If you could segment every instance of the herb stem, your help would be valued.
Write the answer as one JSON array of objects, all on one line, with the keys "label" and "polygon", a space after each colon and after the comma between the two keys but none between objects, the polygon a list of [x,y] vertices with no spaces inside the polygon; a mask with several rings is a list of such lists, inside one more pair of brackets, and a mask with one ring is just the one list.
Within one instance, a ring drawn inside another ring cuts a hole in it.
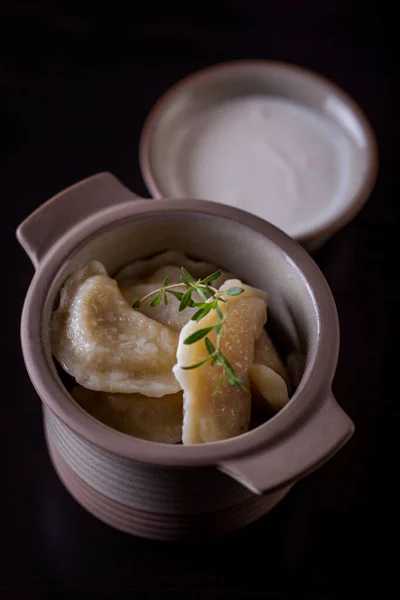
[{"label": "herb stem", "polygon": [[[185,284],[183,283],[178,283],[176,284],[172,284],[165,287],[158,288],[150,292],[140,299],[139,302],[141,303],[147,299],[155,295],[156,295],[162,291],[166,291],[180,287],[186,288]],[[213,287],[208,285],[201,284],[196,286],[196,288],[200,288],[209,289],[213,291],[215,295],[216,294],[219,293],[217,289]],[[195,289],[192,291],[196,291]]]},{"label": "herb stem", "polygon": [[[182,369],[187,370],[198,368],[211,360],[211,364],[219,366],[222,370],[221,377],[213,394],[217,394],[226,378],[231,386],[244,387],[241,379],[237,377],[231,365],[221,349],[222,330],[226,322],[229,303],[227,297],[236,296],[244,292],[243,288],[234,286],[221,292],[210,284],[222,275],[221,269],[203,279],[195,280],[186,269],[182,268],[181,283],[168,285],[168,275],[164,280],[161,287],[152,291],[133,303],[133,308],[139,308],[142,302],[152,297],[150,307],[159,306],[163,299],[165,305],[168,304],[167,291],[179,300],[179,307],[177,311],[181,312],[188,307],[194,307],[198,308],[190,320],[198,323],[214,309],[219,321],[208,327],[197,329],[182,343],[190,345],[203,339],[209,355],[195,364],[182,367]],[[193,292],[197,292],[202,301],[196,303],[192,298]],[[213,331],[215,332],[215,347],[207,335]],[[223,314],[218,302],[225,303],[225,309]],[[185,293],[173,291],[177,288],[185,288]]]},{"label": "herb stem", "polygon": [[141,303],[147,299],[157,294],[161,291],[165,289],[165,290],[174,289],[172,288],[182,287],[183,285],[182,283],[178,283],[178,284],[169,285],[165,288],[159,288],[154,290],[147,294],[139,300],[140,302]]}]

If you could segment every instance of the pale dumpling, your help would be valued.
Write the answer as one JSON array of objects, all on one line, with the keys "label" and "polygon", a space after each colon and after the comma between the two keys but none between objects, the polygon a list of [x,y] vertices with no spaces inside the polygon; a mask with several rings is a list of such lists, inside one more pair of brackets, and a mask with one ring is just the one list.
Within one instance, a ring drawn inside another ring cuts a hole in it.
[{"label": "pale dumpling", "polygon": [[[286,404],[288,400],[288,393],[289,381],[287,373],[283,363],[271,339],[265,329],[263,329],[259,338],[255,343],[254,362],[249,371],[249,375],[251,383],[253,405],[261,411],[276,412]],[[222,285],[220,290],[228,289],[230,287],[242,287],[245,291],[238,297],[262,297],[267,303],[268,299],[267,293],[262,290],[243,284],[237,280],[229,280]]]},{"label": "pale dumpling", "polygon": [[290,383],[287,371],[268,333],[264,330],[255,345],[255,352],[254,363],[267,366],[269,367],[284,379],[284,380],[289,388]]},{"label": "pale dumpling", "polygon": [[259,364],[253,364],[249,371],[249,375],[253,392],[253,403],[260,411],[276,413],[287,404],[289,399],[287,386],[284,379],[276,372],[271,368],[265,365]]},{"label": "pale dumpling", "polygon": [[[251,411],[251,398],[248,372],[253,362],[255,341],[260,336],[266,320],[266,304],[263,299],[256,297],[243,297],[245,294],[229,298],[228,312],[221,338],[221,349],[234,369],[235,373],[243,382],[243,387],[231,386],[226,379],[215,394],[215,391],[223,370],[209,361],[196,369],[186,370],[181,368],[198,363],[208,356],[204,339],[187,346],[183,341],[196,331],[213,325],[219,321],[216,312],[212,311],[198,323],[191,321],[185,325],[180,334],[177,356],[177,364],[174,368],[174,372],[182,387],[184,394],[184,415],[182,441],[186,444],[212,442],[229,438],[248,431]],[[215,346],[215,331],[207,335]],[[220,309],[224,313],[227,305],[220,301]]]},{"label": "pale dumpling", "polygon": [[94,260],[89,262],[82,267],[77,269],[70,274],[60,291],[60,299],[59,304],[60,308],[68,304],[78,291],[83,282],[89,278],[96,275],[100,275],[109,276],[103,264],[98,261]]},{"label": "pale dumpling", "polygon": [[[137,300],[162,286],[165,277],[168,277],[169,283],[170,284],[180,283],[180,276],[182,273],[179,267],[170,265],[161,267],[153,274],[151,276],[138,280],[118,280],[119,286],[122,294],[129,304],[131,305]],[[140,311],[147,310],[152,311],[151,314],[155,315],[160,306],[152,308],[148,306],[151,299],[151,298],[139,309]],[[171,294],[168,301],[174,297]]]},{"label": "pale dumpling", "polygon": [[94,417],[105,424],[119,431],[136,437],[155,442],[174,444],[180,442],[182,434],[183,402],[182,392],[157,398],[144,396],[140,394],[114,394],[89,390],[76,385],[70,393],[80,406]]},{"label": "pale dumpling", "polygon": [[[183,267],[188,270],[191,275],[196,278],[203,278],[218,270],[216,266],[200,261],[196,261],[188,258],[185,254],[175,251],[167,251],[148,259],[136,261],[128,265],[118,272],[115,278],[119,284],[124,283],[128,281],[133,282],[137,282],[154,274],[160,267],[173,266],[180,268]],[[216,282],[215,288],[220,286],[222,281],[221,279]],[[225,277],[228,278],[228,273]]]},{"label": "pale dumpling", "polygon": [[[162,303],[155,307],[150,307],[151,297],[142,303],[138,311],[150,317],[168,327],[179,332],[193,315],[196,309],[188,307],[183,311],[178,311],[180,301],[171,294],[168,294],[168,305]],[[121,282],[120,287],[122,295],[131,306],[137,300],[162,286],[164,280],[168,275],[169,284],[179,283],[182,272],[179,267],[169,265],[159,268],[153,275],[146,279],[138,282],[133,283]],[[192,298],[196,301],[200,299],[193,294]],[[176,291],[183,293],[184,289],[177,288]]]},{"label": "pale dumpling", "polygon": [[178,392],[180,387],[172,372],[178,341],[178,334],[170,329],[132,309],[122,296],[116,282],[104,274],[90,276],[100,263],[89,263],[88,266],[73,273],[61,290],[59,307],[53,314],[51,325],[51,341],[53,354],[67,372],[75,378],[77,382],[89,389],[108,392],[139,393],[152,397],[157,397]]},{"label": "pale dumpling", "polygon": [[[179,283],[182,272],[179,267],[172,265],[166,265],[158,269],[154,274],[147,278],[134,283],[121,280],[120,285],[121,293],[131,306],[137,300],[143,297],[162,286],[165,277],[168,277],[168,285]],[[161,303],[155,307],[151,307],[150,304],[152,297],[143,302],[138,311],[171,328],[179,332],[182,328],[191,318],[197,309],[188,307],[183,311],[179,312],[179,300],[171,294],[168,294],[168,304]],[[227,273],[222,273],[218,280],[211,285],[215,286],[219,286],[231,276]],[[202,300],[198,294],[193,293],[192,298],[196,302]],[[181,287],[174,290],[180,292],[184,292],[185,288]],[[209,266],[215,273],[216,267]],[[212,273],[212,270],[207,273]]]}]

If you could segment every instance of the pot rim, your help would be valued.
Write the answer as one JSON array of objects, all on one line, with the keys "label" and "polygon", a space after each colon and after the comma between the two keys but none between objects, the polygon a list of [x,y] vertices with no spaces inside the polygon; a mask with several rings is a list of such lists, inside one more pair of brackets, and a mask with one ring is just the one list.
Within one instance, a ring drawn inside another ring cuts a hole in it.
[{"label": "pot rim", "polygon": [[[36,391],[42,400],[59,419],[74,432],[100,448],[122,457],[140,462],[162,466],[185,467],[220,465],[226,460],[268,449],[298,429],[313,409],[329,395],[332,380],[336,369],[339,347],[339,323],[334,299],[325,278],[311,257],[299,244],[273,225],[239,209],[204,200],[183,200],[169,199],[167,204],[164,200],[130,200],[122,204],[104,209],[72,228],[53,245],[41,262],[28,290],[23,309],[21,324],[21,336],[23,355],[28,372]],[[297,268],[309,290],[316,320],[309,360],[300,385],[285,408],[264,424],[244,434],[227,440],[197,445],[179,446],[146,441],[119,432],[96,420],[75,403],[58,377],[54,364],[48,354],[42,334],[43,312],[53,280],[71,253],[77,250],[91,238],[106,230],[133,219],[148,219],[157,214],[186,213],[201,214],[229,219],[246,226],[263,235],[276,245]]]},{"label": "pot rim", "polygon": [[171,99],[183,92],[186,86],[216,73],[238,71],[244,68],[258,67],[301,74],[306,79],[312,80],[322,87],[329,90],[346,104],[355,116],[367,141],[367,165],[365,177],[357,192],[342,209],[332,214],[330,218],[320,225],[312,227],[303,233],[295,236],[296,241],[305,245],[318,238],[327,239],[342,228],[355,217],[369,199],[376,182],[379,164],[378,144],[374,131],[365,113],[353,98],[339,86],[328,78],[321,75],[304,67],[285,62],[265,59],[244,59],[223,62],[201,68],[189,74],[174,84],[163,93],[154,104],[147,117],[142,128],[139,145],[139,160],[142,176],[152,196],[157,199],[168,199],[164,194],[151,167],[150,160],[150,144],[155,126],[160,114]]}]

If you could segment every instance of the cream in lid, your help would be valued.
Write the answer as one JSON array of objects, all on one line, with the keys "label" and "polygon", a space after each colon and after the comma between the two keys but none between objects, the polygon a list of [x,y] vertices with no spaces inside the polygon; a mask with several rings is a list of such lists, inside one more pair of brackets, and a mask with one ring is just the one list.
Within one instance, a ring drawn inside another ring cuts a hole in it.
[{"label": "cream in lid", "polygon": [[295,238],[329,221],[347,204],[364,173],[357,159],[357,145],[345,129],[322,113],[283,97],[263,95],[250,95],[225,100],[197,111],[185,113],[187,118],[175,122],[173,136],[170,129],[167,146],[162,144],[155,150],[153,167],[168,196],[204,198],[244,209],[271,222]]}]

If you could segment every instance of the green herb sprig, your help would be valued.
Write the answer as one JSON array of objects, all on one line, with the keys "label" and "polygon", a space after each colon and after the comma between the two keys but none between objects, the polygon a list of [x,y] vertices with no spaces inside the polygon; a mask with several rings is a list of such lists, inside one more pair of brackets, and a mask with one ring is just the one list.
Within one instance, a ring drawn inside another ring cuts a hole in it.
[{"label": "green herb sprig", "polygon": [[[229,301],[228,298],[242,294],[245,289],[235,286],[221,292],[211,285],[222,275],[221,269],[202,279],[195,280],[186,269],[182,267],[181,272],[180,283],[169,285],[167,276],[163,282],[162,287],[152,291],[134,302],[133,308],[138,309],[144,301],[151,298],[150,307],[156,307],[163,303],[168,306],[168,293],[180,301],[178,311],[181,312],[188,307],[197,308],[191,319],[198,323],[214,309],[218,317],[218,321],[215,325],[197,330],[184,340],[184,344],[189,345],[204,339],[205,345],[208,355],[204,360],[192,365],[181,368],[185,370],[191,370],[200,367],[210,361],[212,365],[218,366],[223,370],[214,394],[219,390],[225,379],[233,386],[243,387],[243,382],[235,373],[227,358],[220,348],[223,329],[226,322]],[[215,346],[208,336],[213,330],[216,334]],[[192,296],[195,291],[200,297],[202,301],[198,302],[193,300]],[[223,315],[218,302],[224,302],[226,306]],[[185,288],[183,292],[176,291],[178,288]]]}]

